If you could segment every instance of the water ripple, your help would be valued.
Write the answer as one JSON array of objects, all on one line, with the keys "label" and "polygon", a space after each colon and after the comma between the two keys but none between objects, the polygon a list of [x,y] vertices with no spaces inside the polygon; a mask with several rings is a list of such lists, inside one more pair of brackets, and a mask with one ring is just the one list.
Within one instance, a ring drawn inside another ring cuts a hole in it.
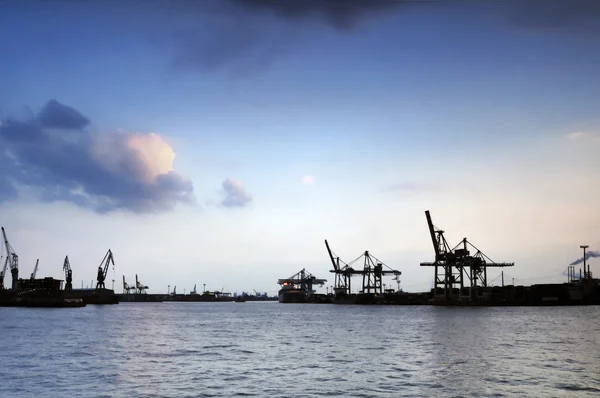
[{"label": "water ripple", "polygon": [[274,303],[198,303],[126,303],[116,306],[93,306],[70,310],[52,310],[17,308],[0,308],[0,335],[4,341],[0,377],[3,381],[2,396],[85,397],[266,397],[419,397],[598,396],[600,389],[599,307],[555,308],[485,308],[377,307],[321,305],[283,305]]}]

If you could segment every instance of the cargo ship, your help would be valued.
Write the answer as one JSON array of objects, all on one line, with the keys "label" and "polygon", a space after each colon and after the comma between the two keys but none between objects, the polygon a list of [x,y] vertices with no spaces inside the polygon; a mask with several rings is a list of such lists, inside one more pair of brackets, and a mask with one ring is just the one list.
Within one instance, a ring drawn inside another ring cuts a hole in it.
[{"label": "cargo ship", "polygon": [[18,279],[15,289],[6,289],[0,291],[0,306],[35,307],[65,308],[82,307],[86,306],[85,302],[79,298],[70,297],[61,289],[62,281],[49,277],[37,279]]},{"label": "cargo ship", "polygon": [[288,278],[278,280],[278,283],[281,287],[278,293],[278,301],[281,303],[303,303],[310,302],[315,294],[313,287],[315,285],[323,286],[326,281],[325,279],[319,279],[304,269]]}]

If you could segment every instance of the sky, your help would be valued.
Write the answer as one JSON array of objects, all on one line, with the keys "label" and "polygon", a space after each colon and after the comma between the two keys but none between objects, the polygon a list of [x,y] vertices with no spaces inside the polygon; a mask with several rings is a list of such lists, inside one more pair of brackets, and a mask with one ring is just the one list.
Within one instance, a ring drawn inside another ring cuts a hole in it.
[{"label": "sky", "polygon": [[[444,2],[369,0],[262,0],[144,1],[4,0],[0,9],[0,182],[0,222],[19,257],[21,276],[28,276],[39,258],[38,276],[62,277],[63,257],[69,255],[75,286],[89,286],[106,251],[112,249],[116,265],[107,275],[119,293],[123,275],[131,284],[136,276],[156,294],[177,286],[178,293],[205,285],[207,290],[277,292],[277,281],[304,269],[334,285],[324,239],[341,259],[348,262],[367,250],[390,267],[402,271],[401,286],[405,291],[426,291],[433,286],[433,270],[418,265],[434,257],[424,213],[427,209],[452,246],[465,237],[496,262],[516,262],[504,278],[522,284],[565,281],[567,265],[582,256],[580,245],[600,250],[600,3],[592,0],[567,1]],[[591,271],[600,274],[600,260],[591,259]],[[488,278],[499,284],[495,269]]]}]

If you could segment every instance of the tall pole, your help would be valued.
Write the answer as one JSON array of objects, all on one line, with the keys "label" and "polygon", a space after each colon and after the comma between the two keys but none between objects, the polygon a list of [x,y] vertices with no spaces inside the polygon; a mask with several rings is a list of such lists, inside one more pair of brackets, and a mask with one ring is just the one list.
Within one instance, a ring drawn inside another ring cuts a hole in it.
[{"label": "tall pole", "polygon": [[586,245],[582,245],[579,247],[583,249],[583,259],[584,267],[583,265],[584,278],[586,278],[587,280],[589,273],[589,268],[586,268],[586,249],[590,246]]},{"label": "tall pole", "polygon": [[504,287],[504,277],[503,270],[501,274],[502,274],[502,287]]}]

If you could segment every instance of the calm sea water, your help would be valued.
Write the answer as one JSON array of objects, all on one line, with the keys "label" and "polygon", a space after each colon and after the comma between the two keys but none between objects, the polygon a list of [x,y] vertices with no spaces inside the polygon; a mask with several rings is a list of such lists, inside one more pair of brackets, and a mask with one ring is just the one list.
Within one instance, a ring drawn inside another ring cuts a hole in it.
[{"label": "calm sea water", "polygon": [[306,397],[337,396],[341,397],[524,396],[600,396],[600,307],[544,308],[476,308],[382,307],[260,303],[134,303],[73,309],[0,308],[0,397],[224,397],[245,396],[268,397]]}]

